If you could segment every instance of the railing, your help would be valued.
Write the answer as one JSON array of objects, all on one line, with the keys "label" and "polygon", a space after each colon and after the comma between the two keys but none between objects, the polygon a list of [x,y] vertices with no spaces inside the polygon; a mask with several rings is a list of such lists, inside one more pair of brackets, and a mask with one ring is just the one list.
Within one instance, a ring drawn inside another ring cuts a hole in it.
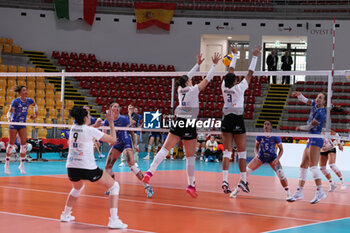
[{"label": "railing", "polygon": [[[177,3],[177,8],[175,12],[175,17],[202,17],[225,18],[254,18],[277,19],[333,19],[334,15],[339,19],[350,19],[350,0],[194,0],[190,1],[186,0],[165,0],[156,2],[162,2]],[[154,0],[98,0],[97,13],[127,14],[134,15],[133,2],[154,2]],[[0,7],[7,7],[50,10],[54,10],[54,0],[0,0]]]}]

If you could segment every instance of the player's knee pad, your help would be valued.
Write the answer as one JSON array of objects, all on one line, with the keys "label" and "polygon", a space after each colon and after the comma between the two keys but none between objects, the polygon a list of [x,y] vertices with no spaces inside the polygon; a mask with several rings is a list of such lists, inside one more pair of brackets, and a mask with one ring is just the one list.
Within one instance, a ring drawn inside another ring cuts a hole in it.
[{"label": "player's knee pad", "polygon": [[312,175],[315,180],[317,179],[321,179],[321,176],[320,171],[317,166],[312,166],[314,167],[310,167],[310,171]]},{"label": "player's knee pad", "polygon": [[229,158],[230,160],[231,156],[231,152],[227,150],[226,149],[223,153],[223,158]]},{"label": "player's knee pad", "polygon": [[286,180],[286,178],[284,172],[282,168],[280,168],[276,170],[276,173],[280,180],[283,181],[281,180]]},{"label": "player's knee pad", "polygon": [[327,166],[321,166],[320,169],[322,173],[326,176],[330,173],[328,171],[326,167]]},{"label": "player's knee pad", "polygon": [[70,195],[77,198],[78,196],[79,198],[79,196],[83,190],[85,186],[84,184],[79,190],[78,190],[74,188],[73,187],[70,193]]},{"label": "player's knee pad", "polygon": [[32,150],[32,144],[28,144],[27,147],[27,152],[31,152]]},{"label": "player's knee pad", "polygon": [[148,145],[148,149],[151,150],[152,148],[152,146],[150,145]]},{"label": "player's knee pad", "polygon": [[246,159],[246,156],[247,152],[245,151],[241,152],[238,152],[238,158],[241,159]]},{"label": "player's knee pad", "polygon": [[20,148],[20,154],[26,154],[27,150],[27,145],[21,145]]},{"label": "player's knee pad", "polygon": [[113,186],[109,189],[110,193],[109,195],[119,195],[120,187],[118,182],[114,182]]},{"label": "player's knee pad", "polygon": [[135,164],[131,166],[130,167],[131,171],[135,174],[137,174],[141,171],[140,170]]},{"label": "player's knee pad", "polygon": [[330,167],[334,173],[336,173],[340,171],[338,167],[334,164],[329,164]]},{"label": "player's knee pad", "polygon": [[6,151],[6,153],[11,154],[9,153],[13,153],[13,149],[15,148],[14,145],[8,144]]},{"label": "player's knee pad", "polygon": [[307,177],[308,171],[308,170],[304,168],[300,168],[300,173],[299,180],[305,181]]}]

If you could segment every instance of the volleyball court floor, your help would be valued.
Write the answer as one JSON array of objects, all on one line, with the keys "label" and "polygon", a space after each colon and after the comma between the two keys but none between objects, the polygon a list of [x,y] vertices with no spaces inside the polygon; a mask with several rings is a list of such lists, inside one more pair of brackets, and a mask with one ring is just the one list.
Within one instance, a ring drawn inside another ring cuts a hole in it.
[{"label": "volleyball court floor", "polygon": [[[221,191],[221,163],[214,163],[196,162],[196,183],[199,196],[196,200],[184,192],[187,185],[185,166],[185,161],[179,160],[167,160],[162,163],[150,182],[155,192],[153,198],[147,199],[143,186],[130,171],[128,167],[119,168],[117,163],[114,168],[116,178],[121,186],[119,205],[119,215],[122,220],[129,225],[128,230],[111,230],[106,227],[109,215],[108,198],[103,187],[86,182],[86,187],[73,209],[73,214],[76,218],[76,222],[68,223],[60,223],[59,218],[64,207],[67,196],[71,189],[71,185],[66,176],[65,162],[35,162],[26,164],[27,175],[20,175],[17,168],[19,163],[11,163],[11,176],[4,175],[3,164],[0,164],[0,220],[1,232],[49,233],[108,232],[178,232],[191,233],[202,232],[219,233],[242,232],[318,232],[350,232],[350,187],[342,192],[339,187],[332,193],[327,193],[327,198],[315,205],[308,204],[314,195],[315,187],[310,175],[304,190],[305,199],[292,203],[285,202],[285,192],[282,188],[277,177],[268,165],[262,167],[248,177],[251,191],[249,194],[241,193],[235,200]],[[292,193],[297,188],[299,169],[284,167]],[[232,189],[239,179],[237,164],[231,163],[229,178]],[[151,161],[140,160],[139,165],[142,171],[147,170]],[[346,180],[350,182],[350,172],[344,171],[343,175]],[[324,181],[323,186],[326,191],[329,187],[328,182]],[[104,161],[98,161],[99,167],[104,168]],[[339,181],[333,173],[334,180]]]}]

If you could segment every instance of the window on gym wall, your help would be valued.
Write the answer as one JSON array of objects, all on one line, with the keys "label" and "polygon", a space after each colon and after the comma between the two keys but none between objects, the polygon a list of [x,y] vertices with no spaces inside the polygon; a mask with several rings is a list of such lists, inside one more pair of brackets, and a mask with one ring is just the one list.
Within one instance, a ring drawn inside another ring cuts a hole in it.
[{"label": "window on gym wall", "polygon": [[[263,71],[268,70],[267,67],[266,60],[267,56],[271,53],[272,50],[275,50],[278,57],[278,61],[277,68],[278,71],[283,71],[281,70],[282,62],[282,56],[286,53],[284,52],[289,51],[290,55],[293,59],[293,63],[291,69],[293,71],[304,71],[306,70],[307,52],[307,44],[306,42],[294,43],[285,43],[277,41],[275,42],[267,42],[263,43]],[[295,75],[291,80],[292,84],[298,81],[305,81],[305,76],[301,75]],[[278,83],[282,82],[279,79],[283,78],[279,76],[277,81]]]}]

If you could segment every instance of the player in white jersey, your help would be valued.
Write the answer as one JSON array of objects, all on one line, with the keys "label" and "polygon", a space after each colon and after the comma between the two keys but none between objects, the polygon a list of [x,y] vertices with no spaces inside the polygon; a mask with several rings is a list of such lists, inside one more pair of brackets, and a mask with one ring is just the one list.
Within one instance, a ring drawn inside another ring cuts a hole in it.
[{"label": "player in white jersey", "polygon": [[233,55],[228,72],[224,77],[222,84],[222,92],[224,100],[223,114],[224,116],[221,127],[222,135],[222,140],[224,148],[223,157],[223,163],[222,167],[223,173],[223,177],[222,188],[225,193],[231,193],[228,181],[228,176],[229,162],[232,151],[233,140],[235,141],[237,148],[241,178],[239,186],[244,192],[249,192],[246,170],[246,133],[243,116],[244,112],[244,94],[248,87],[255,69],[258,57],[262,48],[259,46],[254,49],[251,63],[249,67],[247,76],[239,84],[234,73],[236,63],[238,56],[238,51],[236,47],[231,47]]},{"label": "player in white jersey", "polygon": [[[331,175],[327,169],[326,167],[328,162],[330,167],[334,173],[338,176],[341,182],[341,190],[345,190],[346,188],[346,184],[342,176],[342,174],[338,167],[337,167],[335,163],[336,161],[336,146],[338,146],[339,150],[343,151],[343,147],[342,143],[335,139],[324,138],[324,143],[320,153],[320,162],[319,164],[321,172],[325,175],[328,180],[330,184],[330,187],[329,192],[333,192],[336,188],[337,186],[336,182],[333,181]],[[339,136],[339,134],[333,131],[331,131],[331,135]]]},{"label": "player in white jersey", "polygon": [[176,119],[171,127],[170,132],[160,151],[156,155],[148,171],[145,175],[143,180],[145,183],[149,183],[151,178],[159,165],[166,157],[170,151],[180,139],[183,139],[186,157],[186,168],[188,179],[188,185],[186,192],[193,197],[196,198],[198,195],[195,188],[195,157],[197,137],[196,126],[187,124],[196,120],[199,112],[199,92],[203,90],[206,87],[213,77],[216,65],[221,58],[221,56],[216,52],[212,58],[213,64],[205,79],[203,79],[200,83],[193,86],[191,78],[193,77],[199,66],[203,61],[201,54],[197,55],[197,63],[188,74],[180,77],[177,82],[178,86],[177,92],[178,90],[179,104],[175,111]]},{"label": "player in white jersey", "polygon": [[61,215],[61,222],[67,222],[74,221],[75,217],[71,215],[72,208],[84,188],[84,184],[83,180],[87,180],[98,183],[109,189],[110,216],[108,226],[110,228],[127,228],[127,224],[125,224],[118,218],[118,206],[119,184],[106,172],[97,167],[94,157],[94,140],[100,140],[109,143],[116,143],[116,134],[113,122],[114,117],[112,111],[106,114],[107,119],[110,123],[110,135],[104,133],[93,127],[88,126],[90,123],[90,115],[83,107],[75,106],[70,112],[70,116],[74,118],[75,122],[70,131],[69,142],[69,151],[66,164],[69,179],[71,182],[73,187],[67,199],[65,208]]}]

